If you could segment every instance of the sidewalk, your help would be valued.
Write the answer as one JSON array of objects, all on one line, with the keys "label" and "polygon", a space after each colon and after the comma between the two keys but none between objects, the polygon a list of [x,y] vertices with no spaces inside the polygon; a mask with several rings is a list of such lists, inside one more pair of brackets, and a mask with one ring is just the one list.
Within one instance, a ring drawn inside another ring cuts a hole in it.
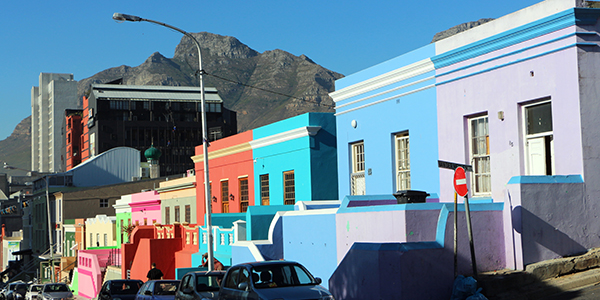
[{"label": "sidewalk", "polygon": [[600,248],[590,249],[587,253],[577,256],[550,260],[528,265],[524,271],[505,270],[494,272],[490,272],[479,274],[480,285],[483,289],[483,294],[490,300],[506,300],[510,299],[517,300],[543,299],[547,297],[561,292],[573,290],[596,283],[600,281]]}]

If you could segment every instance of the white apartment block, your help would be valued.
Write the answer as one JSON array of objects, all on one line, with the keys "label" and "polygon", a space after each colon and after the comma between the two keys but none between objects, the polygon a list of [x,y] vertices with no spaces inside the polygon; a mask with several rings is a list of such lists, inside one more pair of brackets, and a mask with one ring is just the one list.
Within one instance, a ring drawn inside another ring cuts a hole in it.
[{"label": "white apartment block", "polygon": [[65,171],[65,163],[62,158],[63,148],[65,148],[65,109],[81,109],[82,105],[77,96],[77,83],[73,78],[73,74],[41,73],[39,77],[39,87],[34,86],[31,91],[32,119],[31,137],[32,143],[32,161],[31,170],[39,172],[58,172]]}]

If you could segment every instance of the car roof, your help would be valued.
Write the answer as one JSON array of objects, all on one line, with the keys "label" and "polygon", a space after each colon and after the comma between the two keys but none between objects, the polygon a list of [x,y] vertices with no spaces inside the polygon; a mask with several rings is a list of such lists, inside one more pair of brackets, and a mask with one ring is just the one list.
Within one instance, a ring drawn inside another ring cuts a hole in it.
[{"label": "car roof", "polygon": [[227,272],[224,270],[214,270],[212,271],[195,271],[186,273],[186,275],[190,274],[203,275],[201,276],[208,275],[223,275]]},{"label": "car roof", "polygon": [[300,265],[299,263],[294,261],[276,260],[272,260],[270,261],[250,262],[237,264],[237,265],[231,267],[239,266],[243,266],[243,265],[255,267],[259,266],[276,265]]}]

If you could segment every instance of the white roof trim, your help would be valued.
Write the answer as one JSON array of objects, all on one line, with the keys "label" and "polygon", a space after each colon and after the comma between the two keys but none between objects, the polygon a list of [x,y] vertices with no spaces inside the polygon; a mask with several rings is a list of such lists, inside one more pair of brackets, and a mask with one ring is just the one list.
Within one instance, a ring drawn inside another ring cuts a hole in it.
[{"label": "white roof trim", "polygon": [[251,141],[249,143],[253,149],[255,149],[295,139],[307,136],[315,136],[322,126],[306,126],[302,127],[277,134]]}]

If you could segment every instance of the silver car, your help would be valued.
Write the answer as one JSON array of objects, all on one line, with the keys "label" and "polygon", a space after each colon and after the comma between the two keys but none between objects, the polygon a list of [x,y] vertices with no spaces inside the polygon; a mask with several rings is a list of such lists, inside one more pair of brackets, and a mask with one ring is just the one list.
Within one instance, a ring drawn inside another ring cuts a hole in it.
[{"label": "silver car", "polygon": [[70,289],[68,285],[64,283],[49,283],[44,285],[42,290],[38,296],[38,300],[61,300],[74,299],[73,293]]},{"label": "silver car", "polygon": [[331,300],[335,299],[327,289],[320,285],[323,280],[314,277],[300,264],[296,262],[284,261],[264,261],[266,262],[245,263],[236,265],[230,268],[225,275],[218,297],[219,300],[262,300],[275,299],[298,300],[308,299]]},{"label": "silver car", "polygon": [[44,285],[42,284],[33,284],[31,285],[30,285],[28,290],[26,294],[25,295],[25,299],[28,300],[37,300],[38,293],[39,294],[42,290]]}]

